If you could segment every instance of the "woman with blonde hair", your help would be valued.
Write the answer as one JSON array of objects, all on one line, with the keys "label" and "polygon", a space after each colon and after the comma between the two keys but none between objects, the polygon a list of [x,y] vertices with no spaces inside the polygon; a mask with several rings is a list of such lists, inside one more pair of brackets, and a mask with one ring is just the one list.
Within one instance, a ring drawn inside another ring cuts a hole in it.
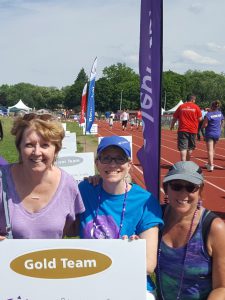
[{"label": "woman with blonde hair", "polygon": [[220,112],[221,102],[218,100],[211,102],[211,107],[209,112],[206,115],[203,122],[202,127],[203,128],[205,128],[205,138],[208,156],[208,162],[206,165],[207,170],[210,172],[214,170],[214,163],[215,149],[217,142],[218,142],[221,135],[221,130],[223,126],[224,122],[224,117],[221,111]]},{"label": "woman with blonde hair", "polygon": [[[31,113],[15,119],[11,132],[15,137],[15,142],[19,155],[19,162],[7,165],[1,167],[2,178],[0,186],[0,240],[8,236],[20,239],[24,238],[29,239],[37,238],[44,239],[62,238],[65,235],[75,235],[75,225],[76,215],[84,211],[84,206],[76,183],[72,176],[57,167],[54,163],[58,153],[62,146],[62,140],[64,137],[64,130],[60,122],[48,114],[39,115],[34,113]],[[4,198],[5,192],[7,196]]]}]

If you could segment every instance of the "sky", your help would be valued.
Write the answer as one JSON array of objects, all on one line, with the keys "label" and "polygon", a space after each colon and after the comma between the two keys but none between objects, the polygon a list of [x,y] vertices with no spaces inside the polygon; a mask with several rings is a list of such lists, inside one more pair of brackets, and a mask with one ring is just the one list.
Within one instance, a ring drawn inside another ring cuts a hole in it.
[{"label": "sky", "polygon": [[[11,85],[21,82],[25,82],[41,86],[52,86],[62,88],[73,83],[82,67],[89,76],[94,58],[98,56],[97,79],[101,77],[103,69],[119,62],[124,63],[138,73],[139,38],[140,24],[140,6],[141,0],[0,0],[0,85],[5,84]],[[225,0],[164,0],[163,15],[163,71],[170,70],[182,74],[189,70],[211,70],[217,73],[225,72],[225,20],[224,16],[225,8]]]}]

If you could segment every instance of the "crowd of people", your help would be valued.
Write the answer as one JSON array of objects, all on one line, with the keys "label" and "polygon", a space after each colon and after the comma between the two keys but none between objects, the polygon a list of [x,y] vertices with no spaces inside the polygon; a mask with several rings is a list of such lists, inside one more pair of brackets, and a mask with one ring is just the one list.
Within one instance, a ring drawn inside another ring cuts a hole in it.
[{"label": "crowd of people", "polygon": [[141,109],[137,110],[139,111],[134,111],[130,114],[128,110],[129,109],[124,109],[124,110],[119,113],[119,112],[116,114],[112,112],[106,112],[105,114],[105,118],[109,125],[110,129],[111,130],[112,130],[114,125],[114,121],[115,121],[119,120],[121,123],[121,127],[123,131],[126,131],[128,129],[128,125],[129,125],[129,129],[132,131],[136,128],[138,130],[142,125],[142,118]]},{"label": "crowd of people", "polygon": [[[204,178],[201,168],[190,160],[190,153],[195,147],[195,140],[198,128],[196,121],[191,132],[181,125],[178,130],[178,143],[182,160],[172,165],[163,181],[163,186],[165,193],[165,204],[161,206],[158,200],[152,194],[131,181],[129,173],[132,167],[130,142],[124,138],[116,135],[102,138],[97,148],[95,162],[99,176],[82,181],[79,186],[71,176],[54,164],[62,145],[64,131],[60,121],[48,114],[41,114],[29,113],[14,120],[11,132],[15,137],[15,143],[19,156],[18,162],[1,166],[0,203],[0,241],[7,238],[22,239],[32,239],[36,238],[47,239],[63,238],[65,236],[78,236],[85,239],[146,239],[146,263],[147,285],[146,299],[173,300],[177,299],[188,300],[225,300],[225,224],[220,218],[204,207]],[[222,115],[219,110],[220,102],[214,101],[202,125],[206,129],[205,136],[209,151],[213,150],[219,137],[215,135],[215,120],[223,120]],[[196,120],[201,121],[201,111],[195,105],[195,98],[191,97],[183,108],[185,112],[195,110]],[[174,120],[181,121],[182,107],[174,115]],[[126,120],[125,116],[122,122],[125,131]]]}]

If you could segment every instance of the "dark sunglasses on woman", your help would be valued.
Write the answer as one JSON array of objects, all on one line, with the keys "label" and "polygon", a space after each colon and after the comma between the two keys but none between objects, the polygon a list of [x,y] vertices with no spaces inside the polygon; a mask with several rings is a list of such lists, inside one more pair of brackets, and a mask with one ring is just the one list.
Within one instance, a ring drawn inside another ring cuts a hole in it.
[{"label": "dark sunglasses on woman", "polygon": [[192,183],[186,183],[186,184],[175,182],[170,182],[169,184],[170,188],[174,191],[180,191],[184,189],[189,193],[193,193],[197,191],[200,187],[199,185],[196,185]]}]

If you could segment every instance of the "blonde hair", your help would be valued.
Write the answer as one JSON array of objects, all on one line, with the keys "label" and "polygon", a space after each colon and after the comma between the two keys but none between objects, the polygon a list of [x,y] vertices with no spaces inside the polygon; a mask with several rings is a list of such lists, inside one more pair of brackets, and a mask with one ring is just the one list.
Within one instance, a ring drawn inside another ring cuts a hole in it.
[{"label": "blonde hair", "polygon": [[56,153],[56,154],[61,150],[62,146],[62,141],[65,135],[65,133],[61,123],[58,120],[54,119],[52,115],[39,115],[35,114],[31,113],[33,114],[29,114],[22,116],[24,117],[19,117],[14,121],[13,126],[11,130],[11,134],[15,136],[15,144],[17,149],[20,155],[20,146],[23,136],[24,133],[26,129],[34,129],[37,133],[41,135],[43,139],[55,145]]}]

